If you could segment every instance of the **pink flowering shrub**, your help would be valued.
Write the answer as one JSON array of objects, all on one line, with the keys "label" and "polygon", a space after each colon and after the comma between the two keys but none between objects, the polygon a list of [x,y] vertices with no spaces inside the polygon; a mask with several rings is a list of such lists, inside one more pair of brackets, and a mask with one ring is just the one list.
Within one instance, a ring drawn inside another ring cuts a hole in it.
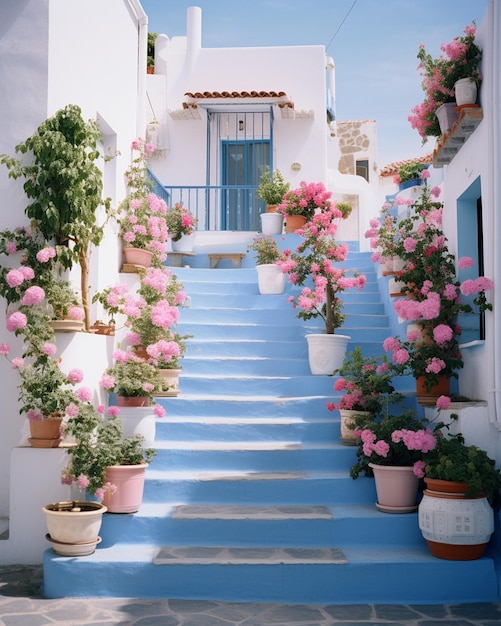
[{"label": "pink flowering shrub", "polygon": [[436,445],[436,435],[427,425],[425,421],[417,419],[412,411],[407,411],[399,415],[386,415],[381,418],[372,418],[358,419],[359,427],[355,430],[355,434],[359,439],[357,454],[357,461],[350,470],[350,475],[355,479],[363,472],[367,475],[373,475],[369,463],[380,465],[403,466],[412,466],[415,474],[419,477],[423,477],[426,460],[430,452],[434,450]]},{"label": "pink flowering shrub", "polygon": [[277,206],[277,211],[283,214],[286,220],[287,216],[300,215],[304,216],[308,221],[312,219],[316,212],[328,213],[332,209],[331,193],[326,189],[324,184],[320,182],[316,183],[308,183],[302,180],[299,187],[295,189],[289,190],[283,195],[282,202]]},{"label": "pink flowering shrub", "polygon": [[333,376],[339,376],[334,383],[334,392],[344,392],[337,404],[331,401],[327,405],[328,410],[345,409],[359,411],[368,411],[373,416],[379,415],[383,409],[400,398],[400,394],[396,393],[392,381],[393,377],[396,373],[393,365],[389,363],[385,355],[381,357],[364,357],[359,345],[345,357],[342,368],[333,371]]},{"label": "pink flowering shrub", "polygon": [[131,145],[134,155],[131,165],[125,173],[128,184],[128,195],[119,206],[119,213],[120,235],[126,247],[134,247],[148,250],[153,253],[153,264],[159,266],[166,259],[165,244],[168,238],[168,232],[166,218],[167,206],[164,200],[152,192],[152,183],[148,176],[147,166],[149,158],[154,151],[154,146],[141,138],[137,138]]},{"label": "pink flowering shrub", "polygon": [[[401,288],[402,297],[395,300],[394,309],[401,320],[416,323],[419,330],[413,330],[404,340],[389,338],[384,342],[384,350],[391,354],[391,360],[394,365],[401,367],[401,373],[411,374],[415,377],[425,376],[428,390],[438,382],[440,376],[457,377],[457,371],[464,366],[459,346],[461,314],[483,313],[493,308],[487,300],[486,292],[494,287],[492,280],[482,276],[460,282],[457,277],[455,256],[448,249],[447,240],[442,230],[442,216],[443,204],[437,200],[438,191],[426,185],[426,179],[419,197],[410,208],[410,215],[399,223],[399,235],[393,250],[404,263],[404,268],[394,277]],[[456,263],[461,271],[473,268],[473,259],[464,256]],[[471,296],[470,303],[462,296]]]},{"label": "pink flowering shrub", "polygon": [[480,80],[479,66],[482,54],[475,42],[476,27],[474,23],[465,27],[463,36],[455,37],[451,42],[441,45],[441,55],[437,58],[433,58],[425,49],[422,44],[417,55],[419,62],[418,68],[422,79],[422,88],[425,95],[424,100],[413,108],[408,118],[412,128],[416,129],[425,143],[429,136],[440,136],[441,132],[435,113],[439,106],[448,102],[454,102],[454,85],[459,79],[468,78],[478,81]]},{"label": "pink flowering shrub", "polygon": [[348,275],[347,269],[341,266],[348,254],[347,244],[336,244],[335,239],[337,228],[336,220],[341,219],[342,214],[329,199],[331,192],[319,192],[321,199],[321,209],[311,217],[300,231],[303,239],[294,251],[285,250],[277,263],[288,276],[289,282],[302,289],[297,296],[290,298],[293,307],[299,309],[297,317],[307,320],[320,316],[324,321],[326,334],[333,334],[336,328],[340,327],[344,321],[343,304],[340,294],[345,290],[355,288],[364,289],[366,277],[355,271],[352,276]]},{"label": "pink flowering shrub", "polygon": [[176,203],[173,207],[167,210],[166,217],[167,228],[170,239],[175,242],[181,239],[182,235],[190,235],[194,232],[198,220],[189,210],[180,203]]}]

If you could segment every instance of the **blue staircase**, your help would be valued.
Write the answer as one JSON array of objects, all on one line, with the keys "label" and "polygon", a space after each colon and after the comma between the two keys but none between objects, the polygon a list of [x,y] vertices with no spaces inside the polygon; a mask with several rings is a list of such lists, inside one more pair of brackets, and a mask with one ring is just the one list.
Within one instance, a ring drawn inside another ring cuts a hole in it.
[{"label": "blue staircase", "polygon": [[[349,470],[355,459],[355,448],[340,445],[339,413],[326,410],[326,402],[334,399],[333,378],[309,375],[305,334],[320,329],[319,324],[303,324],[283,296],[259,296],[254,266],[238,269],[176,268],[175,272],[191,297],[191,307],[182,310],[180,333],[194,335],[189,341],[177,398],[161,399],[168,416],[157,421],[156,447],[159,453],[147,472],[143,506],[136,515],[104,515],[101,533],[103,540],[94,554],[80,559],[59,557],[49,548],[44,555],[44,591],[47,597],[145,597],[340,604],[374,603],[425,604],[499,601],[495,564],[491,555],[470,563],[446,561],[431,557],[418,528],[417,513],[394,515],[377,511],[373,478],[350,479]],[[369,254],[351,252],[348,261],[368,276],[364,292],[344,293],[346,322],[341,332],[352,337],[348,350],[360,344],[364,354],[377,354],[390,331]]]}]

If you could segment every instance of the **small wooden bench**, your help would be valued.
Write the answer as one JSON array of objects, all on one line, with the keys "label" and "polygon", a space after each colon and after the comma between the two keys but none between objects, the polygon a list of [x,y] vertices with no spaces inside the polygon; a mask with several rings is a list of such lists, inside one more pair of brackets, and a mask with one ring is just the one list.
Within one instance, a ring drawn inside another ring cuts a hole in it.
[{"label": "small wooden bench", "polygon": [[216,268],[222,259],[230,259],[236,267],[241,267],[241,263],[247,254],[243,253],[209,253],[208,255],[210,264],[210,268]]},{"label": "small wooden bench", "polygon": [[168,265],[174,267],[182,267],[182,257],[193,257],[197,255],[192,252],[177,252],[171,251],[167,253],[168,255]]}]

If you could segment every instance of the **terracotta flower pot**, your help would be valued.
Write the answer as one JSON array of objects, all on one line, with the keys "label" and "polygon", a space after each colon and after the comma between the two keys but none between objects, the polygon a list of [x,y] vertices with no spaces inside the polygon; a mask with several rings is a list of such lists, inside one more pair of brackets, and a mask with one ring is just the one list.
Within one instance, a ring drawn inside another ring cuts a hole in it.
[{"label": "terracotta flower pot", "polygon": [[419,404],[426,405],[435,405],[438,398],[443,395],[448,396],[450,395],[450,378],[444,375],[438,377],[438,382],[428,390],[425,386],[426,376],[420,376],[416,378],[416,396]]},{"label": "terracotta flower pot", "polygon": [[31,447],[40,448],[51,448],[58,447],[62,439],[60,430],[62,419],[56,418],[49,418],[51,419],[35,420],[29,420],[29,424],[31,437],[28,439],[30,443]]},{"label": "terracotta flower pot", "polygon": [[150,406],[150,398],[147,396],[117,396],[117,403],[119,407],[146,407]]},{"label": "terracotta flower pot", "polygon": [[285,215],[285,223],[286,225],[285,230],[286,234],[292,234],[298,229],[303,227],[307,220],[303,215]]}]

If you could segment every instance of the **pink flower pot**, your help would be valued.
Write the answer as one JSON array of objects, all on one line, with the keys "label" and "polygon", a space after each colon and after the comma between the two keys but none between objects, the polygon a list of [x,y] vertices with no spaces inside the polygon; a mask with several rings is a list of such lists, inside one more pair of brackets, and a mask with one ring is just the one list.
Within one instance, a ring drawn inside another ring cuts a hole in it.
[{"label": "pink flower pot", "polygon": [[115,493],[106,492],[102,502],[107,508],[109,513],[133,513],[137,512],[142,502],[145,476],[145,472],[148,465],[146,463],[139,465],[129,465],[111,466],[106,469],[106,482],[110,482],[117,487]]}]

